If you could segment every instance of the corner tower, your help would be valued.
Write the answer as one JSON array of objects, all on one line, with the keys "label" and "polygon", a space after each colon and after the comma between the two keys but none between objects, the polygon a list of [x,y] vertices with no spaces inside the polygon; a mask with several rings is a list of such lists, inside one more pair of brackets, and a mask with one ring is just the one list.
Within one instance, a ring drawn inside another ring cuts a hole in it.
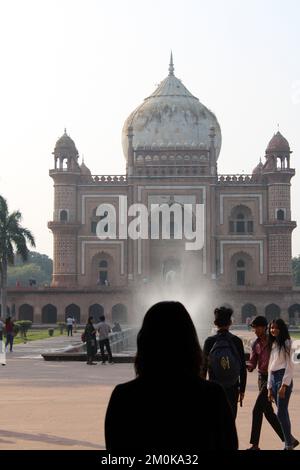
[{"label": "corner tower", "polygon": [[290,185],[290,181],[296,171],[290,167],[290,147],[288,142],[279,131],[272,138],[269,143],[265,155],[266,161],[261,170],[261,174],[268,186],[268,220],[266,225],[268,240],[268,269],[269,283],[272,285],[292,288],[292,271],[291,260],[292,256],[291,247],[291,238],[292,232],[296,226],[296,222],[291,220]]},{"label": "corner tower", "polygon": [[52,287],[69,287],[76,286],[77,282],[77,268],[76,264],[77,254],[77,235],[80,225],[77,220],[77,183],[80,176],[81,172],[78,162],[78,152],[73,141],[68,135],[65,130],[64,134],[57,142],[53,153],[54,157],[54,168],[49,173],[54,182],[54,204],[53,221],[48,222],[48,227],[52,230],[54,242],[53,255],[54,264],[53,268]]}]

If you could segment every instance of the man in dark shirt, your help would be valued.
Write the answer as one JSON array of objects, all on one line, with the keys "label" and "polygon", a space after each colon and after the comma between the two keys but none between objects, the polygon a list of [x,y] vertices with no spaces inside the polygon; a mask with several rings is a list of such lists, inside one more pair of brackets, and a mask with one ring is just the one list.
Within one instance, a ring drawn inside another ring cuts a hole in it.
[{"label": "man in dark shirt", "polygon": [[216,342],[223,338],[233,343],[232,349],[234,349],[238,355],[238,359],[240,360],[240,369],[239,378],[233,386],[226,386],[219,382],[223,386],[229,402],[231,406],[234,417],[236,419],[237,411],[237,405],[239,400],[241,407],[243,402],[246,385],[247,374],[244,349],[242,340],[238,337],[230,333],[229,330],[231,323],[232,309],[224,307],[216,308],[214,312],[215,318],[214,324],[216,325],[218,330],[216,335],[207,338],[204,344],[203,352],[204,354],[204,362],[202,370],[202,375],[205,379],[208,371],[209,380],[218,382],[217,378],[213,374],[211,369],[209,356],[212,349]]}]

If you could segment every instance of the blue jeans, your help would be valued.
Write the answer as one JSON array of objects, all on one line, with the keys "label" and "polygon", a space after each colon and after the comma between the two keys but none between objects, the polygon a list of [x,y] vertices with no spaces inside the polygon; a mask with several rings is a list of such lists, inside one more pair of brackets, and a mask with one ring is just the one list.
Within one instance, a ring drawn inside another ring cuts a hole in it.
[{"label": "blue jeans", "polygon": [[10,350],[11,352],[13,347],[14,335],[11,333],[7,333],[6,336],[6,342],[5,347],[9,346],[8,345],[9,343],[10,347]]},{"label": "blue jeans", "polygon": [[280,398],[278,393],[281,386],[283,377],[284,377],[285,369],[281,369],[271,373],[271,383],[272,391],[277,407],[277,416],[279,421],[281,425],[284,436],[285,443],[285,447],[291,447],[293,439],[291,435],[291,425],[288,411],[288,407],[289,401],[292,391],[293,386],[293,382],[288,386],[286,387],[285,394],[285,398]]}]

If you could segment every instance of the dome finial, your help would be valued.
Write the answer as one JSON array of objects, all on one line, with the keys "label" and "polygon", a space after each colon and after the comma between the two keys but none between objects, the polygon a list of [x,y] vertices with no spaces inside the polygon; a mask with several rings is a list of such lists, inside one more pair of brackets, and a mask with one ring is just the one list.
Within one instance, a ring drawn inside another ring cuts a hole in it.
[{"label": "dome finial", "polygon": [[64,130],[64,134],[67,135],[67,132],[65,127]]},{"label": "dome finial", "polygon": [[174,76],[174,68],[173,59],[172,50],[171,52],[170,58],[169,69],[169,76]]}]

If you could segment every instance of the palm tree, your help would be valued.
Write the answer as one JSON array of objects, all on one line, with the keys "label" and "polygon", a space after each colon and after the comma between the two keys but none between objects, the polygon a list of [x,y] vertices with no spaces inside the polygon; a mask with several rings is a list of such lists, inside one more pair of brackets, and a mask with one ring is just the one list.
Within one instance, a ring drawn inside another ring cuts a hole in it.
[{"label": "palm tree", "polygon": [[31,232],[27,229],[21,226],[20,224],[22,216],[19,211],[15,211],[10,214],[8,211],[7,201],[0,194],[0,277],[1,299],[1,311],[4,318],[6,317],[7,289],[7,269],[9,264],[12,265],[14,264],[15,253],[21,256],[22,260],[26,261],[28,257],[29,251],[27,247],[27,241],[33,247],[35,247],[35,241]]}]

